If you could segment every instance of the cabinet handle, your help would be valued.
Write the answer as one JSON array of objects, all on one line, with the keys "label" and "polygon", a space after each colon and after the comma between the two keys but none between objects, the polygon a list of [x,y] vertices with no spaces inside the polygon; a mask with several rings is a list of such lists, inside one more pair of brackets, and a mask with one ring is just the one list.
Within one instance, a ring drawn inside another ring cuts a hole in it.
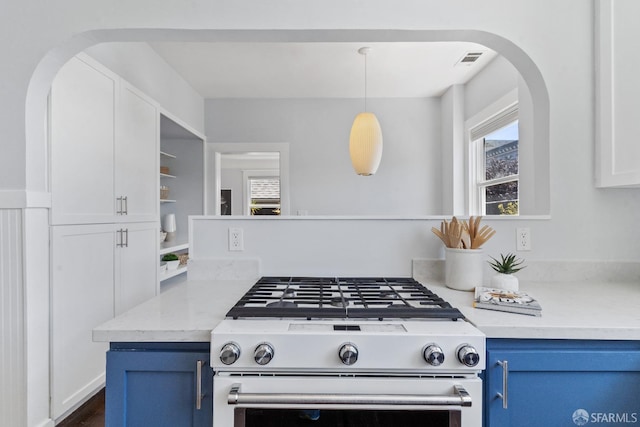
[{"label": "cabinet handle", "polygon": [[128,198],[127,196],[123,196],[122,199],[124,203],[124,206],[122,214],[124,215],[128,215]]},{"label": "cabinet handle", "polygon": [[497,393],[498,398],[502,399],[502,405],[503,409],[508,409],[508,360],[503,361],[498,361],[497,364],[502,367],[502,393]]},{"label": "cabinet handle", "polygon": [[124,247],[128,247],[128,229],[125,229],[124,232],[124,242],[122,246]]},{"label": "cabinet handle", "polygon": [[202,393],[202,370],[204,362],[205,361],[199,360],[197,361],[196,372],[196,410],[201,410],[202,404],[202,400],[204,396]]},{"label": "cabinet handle", "polygon": [[116,247],[122,247],[122,239],[123,241],[122,232],[123,230],[121,229],[116,231],[117,236],[116,237]]},{"label": "cabinet handle", "polygon": [[117,197],[116,199],[117,203],[117,207],[116,214],[118,215],[122,215],[123,210],[122,209],[122,197]]}]

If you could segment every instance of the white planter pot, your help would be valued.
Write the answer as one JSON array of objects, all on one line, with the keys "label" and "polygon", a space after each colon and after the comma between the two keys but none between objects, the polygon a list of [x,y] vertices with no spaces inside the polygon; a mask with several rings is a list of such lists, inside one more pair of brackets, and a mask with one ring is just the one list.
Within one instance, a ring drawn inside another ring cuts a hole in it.
[{"label": "white planter pot", "polygon": [[519,291],[519,281],[517,277],[511,274],[498,273],[491,278],[491,287],[501,289],[512,291]]},{"label": "white planter pot", "polygon": [[467,291],[473,291],[476,286],[482,286],[483,276],[484,253],[482,249],[461,249],[445,248],[445,283],[447,287],[458,290]]},{"label": "white planter pot", "polygon": [[180,262],[179,260],[176,260],[172,261],[168,261],[166,262],[167,270],[176,270],[178,267]]}]

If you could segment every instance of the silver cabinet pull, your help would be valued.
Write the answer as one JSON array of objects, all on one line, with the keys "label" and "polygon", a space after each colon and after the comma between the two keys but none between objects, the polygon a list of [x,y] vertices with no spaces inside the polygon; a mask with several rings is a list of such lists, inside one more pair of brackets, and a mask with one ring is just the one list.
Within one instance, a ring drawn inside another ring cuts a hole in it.
[{"label": "silver cabinet pull", "polygon": [[116,199],[117,203],[117,207],[116,214],[118,215],[122,215],[123,213],[123,202],[122,197],[117,197]]},{"label": "silver cabinet pull", "polygon": [[116,237],[116,247],[128,247],[128,229],[120,229],[115,232],[117,233],[118,237]]},{"label": "silver cabinet pull", "polygon": [[116,247],[122,247],[123,245],[123,230],[121,229],[116,231]]},{"label": "silver cabinet pull", "polygon": [[497,393],[498,398],[502,399],[502,405],[503,409],[508,409],[508,360],[503,361],[498,361],[497,364],[502,367],[502,393]]},{"label": "silver cabinet pull", "polygon": [[454,395],[406,395],[366,394],[300,393],[240,393],[241,384],[232,384],[228,397],[228,404],[232,405],[255,404],[281,404],[328,405],[405,405],[428,406],[455,406],[468,407],[472,406],[472,399],[468,392],[460,385],[454,385]]},{"label": "silver cabinet pull", "polygon": [[196,366],[196,410],[201,410],[202,404],[202,400],[204,396],[202,393],[202,368],[204,363],[202,360],[198,360]]},{"label": "silver cabinet pull", "polygon": [[128,215],[128,198],[127,196],[123,196],[122,198],[124,205],[123,211],[122,214],[124,215]]}]

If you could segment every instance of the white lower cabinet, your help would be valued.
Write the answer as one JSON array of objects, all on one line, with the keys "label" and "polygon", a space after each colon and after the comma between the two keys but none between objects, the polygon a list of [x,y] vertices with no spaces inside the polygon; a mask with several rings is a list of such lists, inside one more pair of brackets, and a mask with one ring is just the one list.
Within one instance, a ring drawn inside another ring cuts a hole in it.
[{"label": "white lower cabinet", "polygon": [[115,287],[115,316],[120,314],[156,295],[159,287],[157,277],[159,264],[157,255],[159,228],[157,223],[135,223],[131,224],[118,224],[116,232],[118,238],[122,238],[116,252],[115,267],[116,274]]},{"label": "white lower cabinet", "polygon": [[92,329],[113,318],[115,313],[120,313],[155,295],[157,291],[157,262],[158,224],[152,223],[51,226],[52,261],[51,266],[51,417],[56,420],[74,408],[93,392],[105,384],[105,355],[109,345],[92,341]]}]

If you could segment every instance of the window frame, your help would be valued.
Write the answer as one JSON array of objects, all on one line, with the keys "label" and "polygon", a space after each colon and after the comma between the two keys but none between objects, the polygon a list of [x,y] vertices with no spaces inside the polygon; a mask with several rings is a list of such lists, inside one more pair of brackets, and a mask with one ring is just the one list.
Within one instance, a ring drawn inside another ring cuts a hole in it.
[{"label": "window frame", "polygon": [[[486,180],[486,164],[484,148],[485,137],[496,131],[519,121],[519,104],[516,100],[497,112],[477,121],[473,126],[468,127],[469,153],[469,183],[468,187],[469,199],[469,211],[471,215],[494,216],[499,215],[486,213],[486,188],[495,185],[516,181],[518,186],[518,200],[519,202],[521,189],[520,182],[520,144],[518,144],[518,173],[503,177]],[[518,131],[518,141],[520,141],[520,131]],[[510,216],[520,216],[519,210],[518,213]]]},{"label": "window frame", "polygon": [[271,170],[243,170],[243,186],[244,190],[243,205],[243,211],[244,215],[252,216],[251,211],[253,205],[251,199],[251,179],[261,179],[278,178],[280,189],[280,202],[277,206],[265,205],[260,207],[276,207],[280,209],[280,215],[282,215],[282,180],[279,172]]}]

